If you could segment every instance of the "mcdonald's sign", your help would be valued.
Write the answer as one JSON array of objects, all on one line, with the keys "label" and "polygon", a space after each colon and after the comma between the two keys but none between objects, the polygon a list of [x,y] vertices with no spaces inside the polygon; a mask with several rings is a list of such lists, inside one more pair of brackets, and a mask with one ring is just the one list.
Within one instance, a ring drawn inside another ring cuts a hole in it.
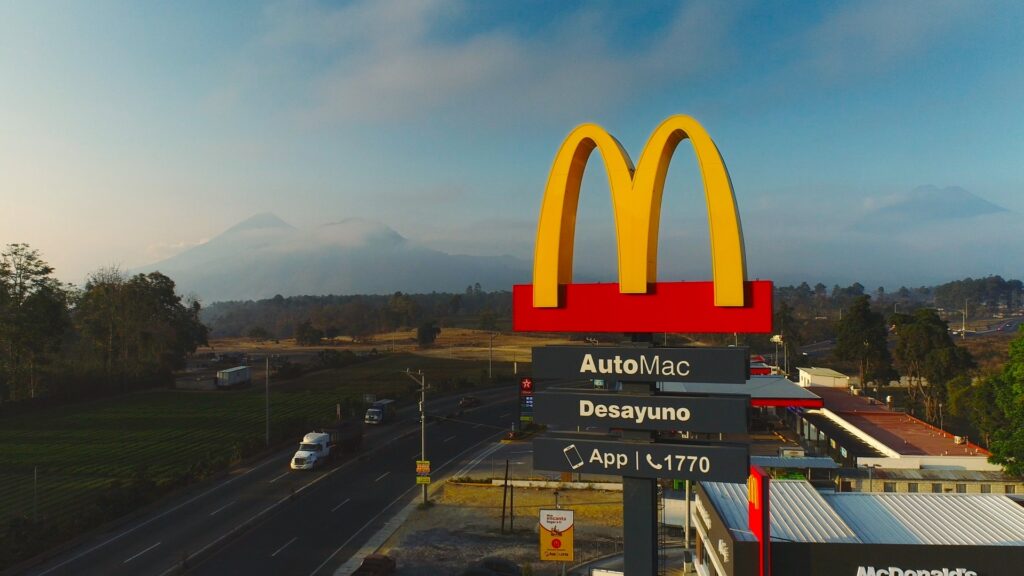
[{"label": "mcdonald's sign", "polygon": [[[678,115],[663,121],[650,137],[635,168],[622,145],[602,128],[593,124],[580,125],[568,135],[555,157],[545,191],[538,224],[532,284],[513,287],[513,326],[516,331],[770,333],[772,326],[772,282],[747,280],[742,232],[729,174],[717,147],[699,123],[691,117]],[[702,175],[709,222],[713,281],[663,282],[656,281],[658,237],[663,190],[669,164],[678,144],[688,137],[692,142]],[[583,173],[593,150],[599,150],[605,165],[611,191],[617,239],[619,281],[617,290],[614,284],[571,284],[576,214]]]}]

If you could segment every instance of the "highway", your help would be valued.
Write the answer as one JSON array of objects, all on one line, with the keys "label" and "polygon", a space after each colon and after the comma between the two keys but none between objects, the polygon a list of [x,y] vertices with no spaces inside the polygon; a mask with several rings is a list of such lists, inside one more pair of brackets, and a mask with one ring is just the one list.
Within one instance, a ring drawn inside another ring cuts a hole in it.
[{"label": "highway", "polygon": [[[96,535],[73,549],[25,572],[37,576],[54,576],[76,574],[166,576],[172,574],[219,575],[231,574],[264,575],[292,574],[306,576],[330,574],[359,548],[361,544],[420,491],[415,484],[415,462],[420,456],[419,416],[406,407],[399,422],[378,427],[367,426],[363,450],[330,467],[316,471],[291,471],[287,465],[295,447],[290,447],[244,469],[234,471],[230,477],[174,499],[160,509],[109,532]],[[473,454],[509,431],[516,415],[517,387],[510,385],[506,389],[472,393],[483,400],[482,406],[465,411],[457,420],[432,423],[427,426],[427,457],[431,461],[433,478],[460,468]],[[458,397],[428,401],[428,414],[444,415],[453,411]]]}]

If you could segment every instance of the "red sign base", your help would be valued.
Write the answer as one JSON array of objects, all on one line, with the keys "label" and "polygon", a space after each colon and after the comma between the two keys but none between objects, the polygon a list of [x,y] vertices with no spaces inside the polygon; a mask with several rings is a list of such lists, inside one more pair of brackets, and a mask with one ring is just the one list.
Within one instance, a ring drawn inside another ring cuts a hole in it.
[{"label": "red sign base", "polygon": [[642,332],[703,333],[772,333],[772,311],[773,283],[767,280],[745,282],[745,307],[715,307],[714,302],[714,281],[653,283],[646,294],[621,294],[617,283],[589,284],[571,284],[561,287],[560,301],[562,305],[557,308],[533,308],[533,285],[514,285],[513,290],[513,330],[524,332],[593,332],[597,333]]}]

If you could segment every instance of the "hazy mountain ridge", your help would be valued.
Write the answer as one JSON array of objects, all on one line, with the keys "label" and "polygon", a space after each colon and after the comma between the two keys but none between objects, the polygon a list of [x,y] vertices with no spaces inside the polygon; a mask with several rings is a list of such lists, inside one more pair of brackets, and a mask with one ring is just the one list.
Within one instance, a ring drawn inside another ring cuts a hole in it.
[{"label": "hazy mountain ridge", "polygon": [[181,293],[195,293],[204,301],[241,300],[312,294],[384,294],[397,291],[425,293],[435,291],[460,292],[468,285],[480,282],[486,289],[509,289],[513,283],[529,281],[529,263],[510,256],[471,256],[450,254],[419,245],[381,223],[357,218],[351,218],[310,229],[295,228],[272,214],[258,214],[236,225],[209,241],[165,260],[136,270],[140,272],[159,270],[174,279]]}]

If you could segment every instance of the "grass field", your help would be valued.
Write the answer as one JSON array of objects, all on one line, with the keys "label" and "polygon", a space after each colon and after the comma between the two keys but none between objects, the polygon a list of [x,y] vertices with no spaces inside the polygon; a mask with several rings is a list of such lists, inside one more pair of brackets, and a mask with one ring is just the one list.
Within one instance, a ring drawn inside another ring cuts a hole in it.
[{"label": "grass field", "polygon": [[[256,387],[247,390],[199,392],[195,391],[157,390],[62,407],[0,420],[0,522],[19,516],[51,523],[84,516],[116,485],[142,478],[158,493],[215,473],[264,447],[265,428],[264,393],[260,371],[256,371]],[[412,401],[416,385],[400,371],[422,369],[436,393],[468,388],[485,382],[487,360],[464,361],[398,352],[337,370],[324,370],[270,386],[272,443],[293,440],[316,424],[333,419],[336,403],[359,398],[366,392]],[[495,376],[511,377],[511,364],[494,362]]]}]

